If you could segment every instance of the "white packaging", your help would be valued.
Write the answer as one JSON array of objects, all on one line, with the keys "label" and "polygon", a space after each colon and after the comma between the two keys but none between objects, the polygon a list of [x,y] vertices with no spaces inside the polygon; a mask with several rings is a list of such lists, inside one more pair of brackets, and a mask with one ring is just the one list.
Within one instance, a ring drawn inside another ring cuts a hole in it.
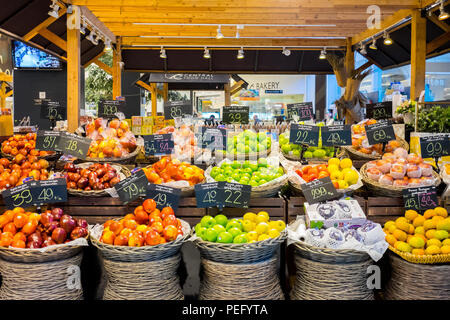
[{"label": "white packaging", "polygon": [[358,228],[366,222],[366,217],[362,209],[356,200],[336,200],[323,203],[310,204],[306,202],[304,205],[305,209],[306,225],[307,223],[308,228],[313,228],[318,227],[329,228],[333,227],[338,228]]}]

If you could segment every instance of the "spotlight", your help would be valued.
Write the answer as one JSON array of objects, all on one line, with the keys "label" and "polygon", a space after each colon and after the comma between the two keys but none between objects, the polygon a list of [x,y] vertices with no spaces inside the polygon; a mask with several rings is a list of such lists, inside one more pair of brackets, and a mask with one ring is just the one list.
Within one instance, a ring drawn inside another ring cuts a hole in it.
[{"label": "spotlight", "polygon": [[384,32],[384,36],[383,34],[384,40],[384,44],[386,45],[390,45],[394,42],[393,41],[390,37],[388,33],[385,30]]},{"label": "spotlight", "polygon": [[92,38],[92,42],[94,45],[98,45],[99,41],[99,36],[95,33],[94,32]]},{"label": "spotlight", "polygon": [[93,43],[94,43],[95,39],[94,41],[94,32],[92,31],[91,30],[89,34],[86,38],[86,39]]},{"label": "spotlight", "polygon": [[53,9],[48,12],[48,15],[57,19],[59,18],[59,11],[60,7],[56,0],[53,0],[51,5],[49,7]]},{"label": "spotlight", "polygon": [[80,33],[85,34],[86,34],[86,24],[84,20],[83,19],[82,26],[80,28]]},{"label": "spotlight", "polygon": [[166,59],[167,58],[166,51],[163,47],[161,47],[160,54],[160,58]]},{"label": "spotlight", "polygon": [[320,56],[319,54],[319,59],[326,59],[326,53],[327,55],[326,51],[326,47],[325,46],[323,50],[321,50]]},{"label": "spotlight", "polygon": [[282,52],[282,54],[286,55],[284,56],[289,56],[291,53],[292,52],[288,49],[285,48],[287,47],[283,47]]},{"label": "spotlight", "polygon": [[236,36],[235,36],[238,40],[240,37],[239,30],[236,30]]},{"label": "spotlight", "polygon": [[368,47],[373,50],[377,50],[376,41],[376,39],[374,38],[372,38],[372,44]]},{"label": "spotlight", "polygon": [[204,52],[203,57],[206,59],[210,59],[211,57],[209,50],[206,46],[204,49]]},{"label": "spotlight", "polygon": [[360,43],[360,54],[365,55],[367,54],[366,47],[365,43],[364,46],[361,41]]},{"label": "spotlight", "polygon": [[244,57],[244,51],[242,46],[238,51],[237,58],[238,59],[243,59]]},{"label": "spotlight", "polygon": [[219,25],[217,29],[217,32],[216,39],[220,39],[224,38],[224,36],[221,31],[221,26]]},{"label": "spotlight", "polygon": [[105,46],[104,51],[111,51],[112,49],[111,42],[107,37],[105,41]]},{"label": "spotlight", "polygon": [[448,18],[449,16],[449,14],[445,11],[444,4],[444,0],[441,0],[439,9],[440,11],[440,13],[438,17],[439,20],[444,20]]}]

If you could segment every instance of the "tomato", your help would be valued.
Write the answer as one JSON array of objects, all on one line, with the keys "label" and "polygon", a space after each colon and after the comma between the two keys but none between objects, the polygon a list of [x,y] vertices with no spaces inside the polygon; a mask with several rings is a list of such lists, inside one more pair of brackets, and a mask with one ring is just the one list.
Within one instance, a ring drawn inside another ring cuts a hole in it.
[{"label": "tomato", "polygon": [[316,176],[317,177],[319,173],[319,171],[317,167],[314,167],[308,170],[308,172],[309,175],[315,174]]},{"label": "tomato", "polygon": [[316,168],[320,171],[318,172],[322,171],[326,171],[327,169],[327,165],[323,164],[322,165],[318,165]]}]

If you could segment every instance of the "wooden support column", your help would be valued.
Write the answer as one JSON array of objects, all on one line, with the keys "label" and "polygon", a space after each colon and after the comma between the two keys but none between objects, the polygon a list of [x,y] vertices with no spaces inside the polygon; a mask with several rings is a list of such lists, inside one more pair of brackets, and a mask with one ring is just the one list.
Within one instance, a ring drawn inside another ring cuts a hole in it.
[{"label": "wooden support column", "polygon": [[168,100],[168,83],[163,83],[163,98],[164,102],[167,102]]},{"label": "wooden support column", "polygon": [[113,64],[112,68],[113,84],[113,98],[115,101],[116,97],[117,97],[122,95],[121,88],[121,77],[122,73],[120,65],[121,59],[121,39],[120,36],[117,40],[116,46],[116,50],[113,51]]},{"label": "wooden support column", "polygon": [[[355,61],[354,60],[354,53],[352,49],[352,39],[351,37],[347,37],[346,42],[346,49],[345,62],[346,74],[347,74],[349,78],[351,72],[354,68]],[[345,116],[345,123],[347,124],[351,124],[349,121],[350,117],[348,111],[346,111]]]},{"label": "wooden support column", "polygon": [[230,84],[228,83],[224,85],[225,97],[225,106],[231,106],[231,93]]},{"label": "wooden support column", "polygon": [[6,107],[6,82],[1,82],[0,93],[0,109]]},{"label": "wooden support column", "polygon": [[411,77],[410,96],[411,100],[415,100],[420,97],[421,92],[425,89],[425,80],[426,58],[426,52],[427,48],[426,41],[426,18],[421,17],[421,12],[415,9],[412,14],[411,25]]},{"label": "wooden support column", "polygon": [[79,16],[77,17],[79,13],[78,8],[75,8],[72,14],[69,14],[67,18],[67,109],[68,131],[73,133],[79,127],[80,100],[81,84],[80,67],[81,69],[80,60],[81,62],[80,53],[80,34],[79,29],[75,26],[77,25],[76,21],[79,21]]},{"label": "wooden support column", "polygon": [[154,119],[155,121],[157,114],[157,85],[156,83],[152,83],[150,84],[151,90],[150,89],[151,95],[152,113],[153,120]]}]

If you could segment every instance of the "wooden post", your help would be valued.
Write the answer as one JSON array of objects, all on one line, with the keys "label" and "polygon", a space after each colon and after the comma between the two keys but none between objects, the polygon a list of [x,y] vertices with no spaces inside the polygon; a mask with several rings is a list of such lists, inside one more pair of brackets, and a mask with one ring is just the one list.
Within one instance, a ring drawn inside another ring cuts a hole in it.
[{"label": "wooden post", "polygon": [[227,83],[224,85],[225,97],[225,106],[231,106],[231,94],[230,85],[231,84]]},{"label": "wooden post", "polygon": [[80,99],[81,84],[80,69],[81,68],[80,61],[80,42],[79,21],[79,14],[78,7],[75,6],[73,13],[68,15],[67,20],[67,109],[68,131],[73,133],[79,127]]},{"label": "wooden post", "polygon": [[0,109],[5,108],[6,106],[6,82],[1,82],[0,95]]},{"label": "wooden post", "polygon": [[121,59],[121,39],[122,38],[118,37],[116,45],[116,50],[113,51],[113,64],[112,68],[113,84],[113,98],[115,101],[116,97],[121,96],[121,69],[120,65]]},{"label": "wooden post", "polygon": [[411,25],[411,77],[410,96],[411,100],[415,100],[419,97],[421,93],[425,88],[425,80],[426,58],[426,18],[421,17],[421,12],[418,10],[414,10],[412,14]]},{"label": "wooden post", "polygon": [[167,102],[168,100],[168,83],[163,83],[163,98],[164,102]]},{"label": "wooden post", "polygon": [[[346,42],[346,46],[345,65],[346,73],[349,78],[351,72],[354,68],[354,62],[355,64],[354,57],[354,53],[352,49],[352,39],[351,37],[347,37]],[[350,120],[350,115],[348,111],[346,111],[344,115],[345,117],[345,123],[348,124],[352,124],[348,121]]]},{"label": "wooden post", "polygon": [[157,84],[155,83],[151,83],[151,94],[152,112],[152,116],[155,124],[155,120],[157,115]]}]

